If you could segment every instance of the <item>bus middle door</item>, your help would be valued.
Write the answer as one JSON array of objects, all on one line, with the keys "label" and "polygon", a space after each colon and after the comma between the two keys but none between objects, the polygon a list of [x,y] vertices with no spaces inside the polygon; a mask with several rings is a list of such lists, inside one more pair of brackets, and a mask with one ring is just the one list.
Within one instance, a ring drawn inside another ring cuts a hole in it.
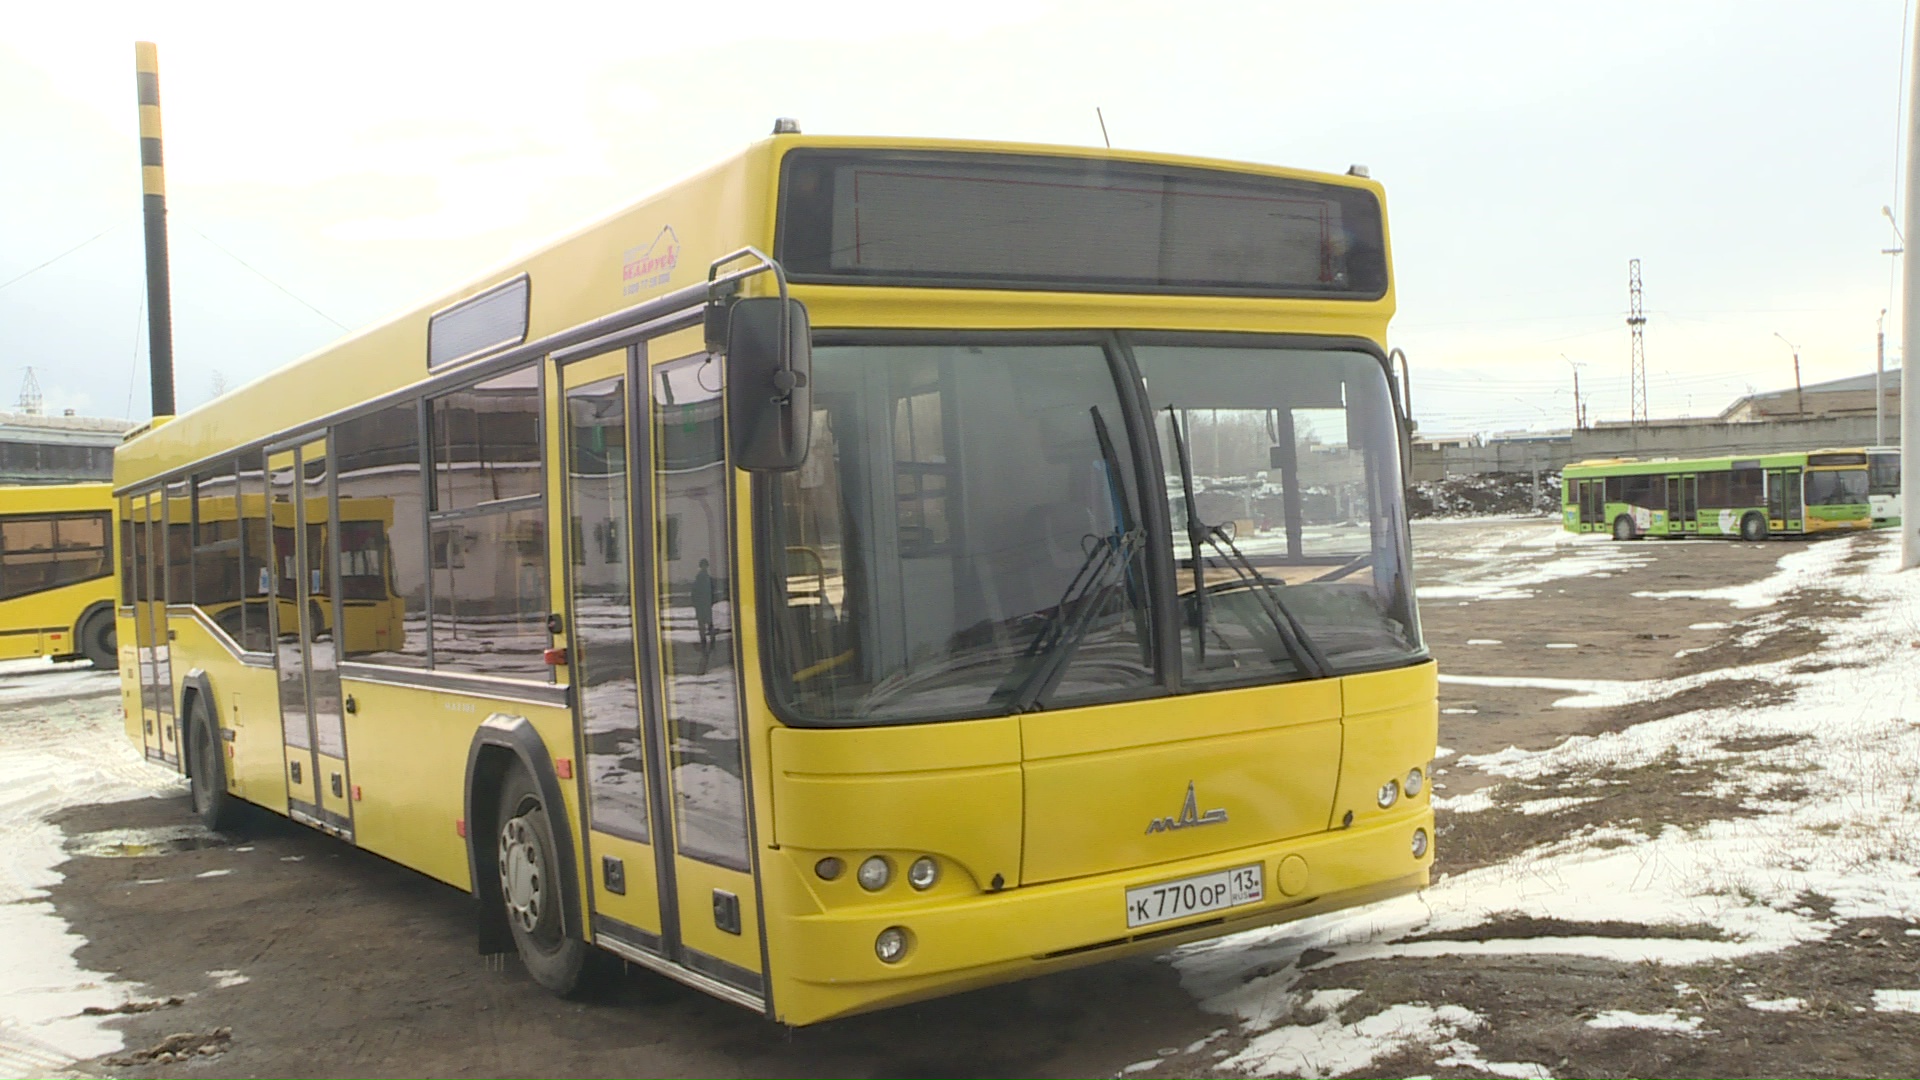
[{"label": "bus middle door", "polygon": [[275,593],[270,604],[291,817],[346,838],[352,838],[352,816],[335,631],[338,616],[331,541],[337,533],[330,510],[332,481],[326,439],[271,454],[268,464]]}]

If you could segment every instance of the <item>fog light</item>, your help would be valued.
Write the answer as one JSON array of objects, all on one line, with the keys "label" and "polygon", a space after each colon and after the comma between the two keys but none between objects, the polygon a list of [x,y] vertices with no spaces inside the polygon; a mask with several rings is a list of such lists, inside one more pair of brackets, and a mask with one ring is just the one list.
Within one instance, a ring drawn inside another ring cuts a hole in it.
[{"label": "fog light", "polygon": [[1400,790],[1398,782],[1394,780],[1389,780],[1377,791],[1377,803],[1380,808],[1385,809],[1389,808],[1395,804],[1399,798]]},{"label": "fog light", "polygon": [[906,930],[900,927],[890,927],[880,932],[875,941],[875,953],[882,962],[891,964],[899,961],[905,954],[908,942]]},{"label": "fog light", "polygon": [[914,861],[910,866],[907,877],[909,884],[916,890],[924,891],[934,885],[938,877],[938,865],[931,856],[922,856]]},{"label": "fog light", "polygon": [[1428,851],[1429,843],[1428,836],[1424,829],[1417,829],[1413,835],[1411,843],[1411,851],[1414,858],[1418,859],[1424,857]]},{"label": "fog light", "polygon": [[843,873],[845,864],[840,858],[829,856],[818,860],[815,865],[815,871],[818,877],[826,881],[834,881]]},{"label": "fog light", "polygon": [[857,871],[857,879],[862,887],[869,891],[878,891],[887,885],[891,878],[891,865],[885,857],[876,855],[864,860]]},{"label": "fog light", "polygon": [[1410,798],[1418,796],[1423,788],[1424,784],[1424,775],[1421,769],[1416,767],[1410,770],[1405,778],[1404,785],[1405,794]]}]

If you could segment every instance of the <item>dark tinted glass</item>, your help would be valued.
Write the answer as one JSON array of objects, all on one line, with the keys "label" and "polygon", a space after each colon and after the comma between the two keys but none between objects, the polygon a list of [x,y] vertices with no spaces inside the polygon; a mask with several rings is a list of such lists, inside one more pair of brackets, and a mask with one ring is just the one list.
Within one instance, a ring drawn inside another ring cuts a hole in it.
[{"label": "dark tinted glass", "polygon": [[242,601],[244,597],[241,564],[240,524],[238,514],[238,477],[231,462],[222,468],[199,476],[195,486],[195,511],[197,516],[194,551],[194,581],[193,602],[237,643],[244,637]]},{"label": "dark tinted glass", "polygon": [[256,452],[242,458],[240,464],[242,567],[241,577],[243,596],[241,623],[243,632],[240,643],[247,651],[268,652],[273,646],[269,620],[273,593],[273,544],[268,512],[268,496],[263,454]]},{"label": "dark tinted glass", "polygon": [[183,479],[165,485],[165,511],[167,519],[167,541],[164,551],[167,598],[171,604],[191,603],[193,584],[192,546],[192,502],[190,485]]},{"label": "dark tinted glass", "polygon": [[1858,469],[1812,470],[1805,473],[1805,503],[1810,506],[1846,506],[1867,505],[1869,497],[1868,471],[1863,467]]},{"label": "dark tinted glass", "polygon": [[493,501],[539,494],[541,481],[541,451],[539,439],[539,383],[537,367],[528,367],[433,400],[432,405],[433,454],[436,480],[436,510],[446,511],[473,507]]},{"label": "dark tinted glass", "polygon": [[953,153],[801,151],[786,155],[776,254],[794,280],[862,280],[900,284],[972,287],[1378,297],[1387,287],[1383,229],[1379,201],[1365,189],[1242,173],[1061,157]]},{"label": "dark tinted glass", "polygon": [[345,422],[335,428],[333,446],[337,470],[339,577],[344,621],[343,659],[419,667],[426,664],[426,541],[422,500],[420,427],[416,402],[408,402]]},{"label": "dark tinted glass", "polygon": [[[1092,343],[1056,345],[889,345],[816,347],[813,440],[803,467],[777,478],[783,557],[775,669],[790,708],[804,718],[833,722],[991,715],[1136,691],[1153,680],[1144,534],[1139,527],[1133,456],[1106,351]],[[700,518],[683,515],[681,548],[691,547]]]},{"label": "dark tinted glass", "polygon": [[0,519],[0,599],[18,597],[107,575],[109,562],[105,545],[109,515],[101,514],[25,515]]}]

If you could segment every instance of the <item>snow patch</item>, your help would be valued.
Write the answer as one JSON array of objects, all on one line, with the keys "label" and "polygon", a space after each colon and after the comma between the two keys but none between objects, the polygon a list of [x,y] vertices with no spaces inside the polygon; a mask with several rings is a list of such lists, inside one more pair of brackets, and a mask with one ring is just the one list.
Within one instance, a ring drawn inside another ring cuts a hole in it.
[{"label": "snow patch", "polygon": [[1753,995],[1747,995],[1745,1001],[1746,1007],[1759,1011],[1780,1013],[1801,1012],[1806,1004],[1803,999],[1796,997],[1789,997],[1774,999],[1759,999]]},{"label": "snow patch", "polygon": [[1623,1010],[1606,1010],[1587,1021],[1587,1026],[1602,1029],[1617,1029],[1628,1028],[1688,1034],[1698,1033],[1704,1019],[1698,1016],[1682,1017],[1672,1010],[1653,1014],[1646,1014]]},{"label": "snow patch", "polygon": [[1895,1012],[1920,1013],[1920,990],[1912,989],[1878,989],[1873,992],[1874,1010],[1881,1012]]}]

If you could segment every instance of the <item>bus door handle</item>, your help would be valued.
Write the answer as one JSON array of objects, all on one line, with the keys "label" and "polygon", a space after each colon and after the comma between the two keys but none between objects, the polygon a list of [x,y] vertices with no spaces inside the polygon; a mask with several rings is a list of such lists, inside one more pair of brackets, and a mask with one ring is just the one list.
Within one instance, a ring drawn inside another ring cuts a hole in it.
[{"label": "bus door handle", "polygon": [[357,715],[357,702],[353,695],[349,694],[343,698],[343,710],[349,715]]}]

